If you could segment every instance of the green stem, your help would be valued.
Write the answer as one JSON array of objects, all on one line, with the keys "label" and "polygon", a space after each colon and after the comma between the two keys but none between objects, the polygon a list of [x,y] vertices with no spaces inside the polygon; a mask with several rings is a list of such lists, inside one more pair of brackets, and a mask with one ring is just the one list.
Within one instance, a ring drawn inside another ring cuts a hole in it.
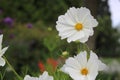
[{"label": "green stem", "polygon": [[90,50],[87,44],[83,43],[78,43],[79,45],[78,44],[77,49],[78,53],[82,51],[86,51],[87,53],[87,57],[89,60],[90,54]]},{"label": "green stem", "polygon": [[24,79],[20,76],[18,74],[8,61],[6,57],[4,55],[3,57],[10,68],[17,77],[19,80],[23,80]]},{"label": "green stem", "polygon": [[88,51],[86,52],[90,54],[90,50],[87,44],[84,44],[85,48],[85,50]]},{"label": "green stem", "polygon": [[81,45],[78,44],[77,47],[77,52],[78,54],[81,50]]},{"label": "green stem", "polygon": [[90,50],[87,44],[84,44],[85,49],[87,52],[87,59],[89,59],[90,55]]}]

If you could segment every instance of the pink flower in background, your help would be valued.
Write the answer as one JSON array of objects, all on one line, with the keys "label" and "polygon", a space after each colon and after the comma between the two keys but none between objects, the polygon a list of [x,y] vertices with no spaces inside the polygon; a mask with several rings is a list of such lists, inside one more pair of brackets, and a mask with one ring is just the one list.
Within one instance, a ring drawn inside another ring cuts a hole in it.
[{"label": "pink flower in background", "polygon": [[48,58],[47,61],[47,63],[53,67],[53,71],[54,70],[57,68],[58,62],[52,58]]},{"label": "pink flower in background", "polygon": [[43,63],[40,61],[39,63],[38,61],[38,66],[41,72],[44,72],[45,71],[45,67]]},{"label": "pink flower in background", "polygon": [[14,21],[11,17],[7,17],[3,19],[3,22],[10,27],[12,27],[14,23]]},{"label": "pink flower in background", "polygon": [[27,25],[27,29],[28,27],[29,29],[33,27],[32,23],[28,23]]},{"label": "pink flower in background", "polygon": [[38,62],[38,66],[40,70],[40,72],[43,72],[48,69],[45,67],[50,66],[53,72],[54,71],[55,71],[58,65],[58,61],[52,58],[48,58],[46,63],[44,63],[48,65],[47,66],[43,65],[45,64],[40,61]]}]

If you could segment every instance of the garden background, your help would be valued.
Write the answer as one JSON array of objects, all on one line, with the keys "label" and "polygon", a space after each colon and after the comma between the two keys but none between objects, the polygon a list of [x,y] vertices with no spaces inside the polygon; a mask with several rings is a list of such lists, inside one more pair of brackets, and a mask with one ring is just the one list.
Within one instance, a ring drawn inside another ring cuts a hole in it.
[{"label": "garden background", "polygon": [[[109,10],[108,1],[109,0],[0,0],[0,34],[4,34],[4,38],[3,43],[4,46],[9,46],[9,48],[5,54],[8,60],[15,69],[20,75],[24,77],[24,75],[28,73],[35,76],[41,73],[45,70],[47,70],[50,74],[54,74],[54,71],[55,73],[57,67],[61,65],[67,57],[69,54],[69,56],[76,55],[77,53],[77,47],[75,43],[68,44],[65,40],[61,40],[55,27],[58,16],[64,14],[67,10],[69,8],[74,6],[75,7],[79,7],[84,6],[90,9],[91,10],[91,14],[96,18],[99,23],[98,27],[95,28],[95,32],[94,36],[90,38],[87,44],[88,44],[91,49],[94,49],[94,52],[98,53],[97,55],[110,67],[109,71],[104,72],[99,75],[101,79],[98,80],[120,80],[120,29],[120,25],[118,25],[118,28],[113,28],[111,24],[111,14]],[[13,72],[9,69],[7,65],[4,68],[0,66],[0,72],[3,77],[3,80],[15,80],[15,76]],[[66,57],[61,54],[66,51],[68,53],[69,53]],[[61,80],[59,79],[54,79],[57,80]]]}]

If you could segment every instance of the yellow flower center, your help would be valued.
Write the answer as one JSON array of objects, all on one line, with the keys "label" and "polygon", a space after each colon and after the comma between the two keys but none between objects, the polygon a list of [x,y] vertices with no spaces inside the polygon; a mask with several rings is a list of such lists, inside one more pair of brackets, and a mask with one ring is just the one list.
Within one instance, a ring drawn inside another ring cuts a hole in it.
[{"label": "yellow flower center", "polygon": [[87,75],[88,73],[88,69],[84,68],[81,70],[81,74],[83,75]]},{"label": "yellow flower center", "polygon": [[75,29],[79,31],[80,30],[82,30],[83,26],[81,23],[77,23],[75,26]]}]

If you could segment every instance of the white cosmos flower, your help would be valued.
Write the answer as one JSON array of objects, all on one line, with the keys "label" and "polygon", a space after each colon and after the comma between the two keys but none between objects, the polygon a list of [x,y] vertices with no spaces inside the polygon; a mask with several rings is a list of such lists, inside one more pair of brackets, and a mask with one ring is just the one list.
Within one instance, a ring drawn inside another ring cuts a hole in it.
[{"label": "white cosmos flower", "polygon": [[59,32],[59,37],[60,35],[62,40],[63,39],[67,38],[68,43],[69,42],[74,41],[79,41],[83,43],[84,43],[88,40],[89,36],[92,36],[94,32],[93,29],[94,26],[95,28],[98,24],[99,23],[95,20],[97,19],[94,19],[90,12],[90,10],[84,7],[78,8],[73,7],[68,10],[67,11],[65,14],[66,15],[62,15],[58,17],[58,21],[55,23],[57,23],[56,27]]},{"label": "white cosmos flower", "polygon": [[5,61],[2,57],[5,52],[8,48],[9,47],[6,47],[2,49],[2,43],[3,35],[0,35],[0,66],[4,66],[5,65]]},{"label": "white cosmos flower", "polygon": [[46,71],[44,71],[44,73],[38,77],[32,77],[28,75],[27,74],[24,78],[24,80],[53,80],[53,77],[48,75],[48,72]]},{"label": "white cosmos flower", "polygon": [[99,60],[96,54],[91,51],[90,54],[90,56],[88,60],[87,57],[87,53],[85,50],[84,52],[80,52],[77,56],[68,58],[65,63],[61,69],[62,71],[68,74],[75,80],[95,80],[96,77],[98,73],[98,71],[104,70],[106,67],[106,65]]}]

